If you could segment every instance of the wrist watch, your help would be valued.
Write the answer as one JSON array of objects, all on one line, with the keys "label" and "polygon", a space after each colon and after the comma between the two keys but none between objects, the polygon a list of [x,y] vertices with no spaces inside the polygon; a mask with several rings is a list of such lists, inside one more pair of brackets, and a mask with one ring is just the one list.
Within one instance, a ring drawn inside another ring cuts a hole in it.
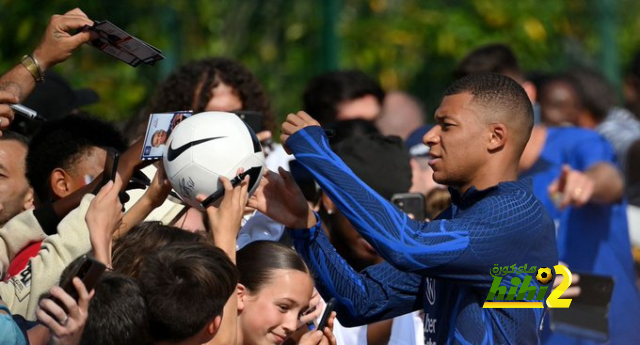
[{"label": "wrist watch", "polygon": [[32,75],[36,82],[43,82],[45,78],[44,74],[37,60],[30,54],[22,56],[21,63],[29,72]]}]

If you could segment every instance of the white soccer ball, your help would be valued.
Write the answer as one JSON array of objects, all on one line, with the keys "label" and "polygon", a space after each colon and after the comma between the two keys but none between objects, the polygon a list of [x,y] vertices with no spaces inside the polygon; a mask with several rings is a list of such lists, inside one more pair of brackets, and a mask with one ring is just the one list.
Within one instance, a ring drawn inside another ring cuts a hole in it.
[{"label": "white soccer ball", "polygon": [[249,190],[250,196],[258,186],[262,175],[265,158],[259,140],[253,131],[235,114],[224,112],[204,112],[192,116],[186,119],[174,128],[165,146],[163,158],[166,174],[173,188],[187,204],[199,209],[203,209],[200,203],[195,199],[198,194],[209,196],[220,189],[224,188],[219,180],[219,176],[225,176],[231,180],[237,176],[238,169],[242,168],[250,175]]}]

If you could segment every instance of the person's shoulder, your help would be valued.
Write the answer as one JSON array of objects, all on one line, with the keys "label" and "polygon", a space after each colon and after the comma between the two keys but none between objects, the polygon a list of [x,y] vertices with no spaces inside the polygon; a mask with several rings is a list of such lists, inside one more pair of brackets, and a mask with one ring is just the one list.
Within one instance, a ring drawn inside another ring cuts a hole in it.
[{"label": "person's shoulder", "polygon": [[552,127],[548,129],[548,140],[557,138],[562,140],[564,142],[572,143],[579,142],[583,140],[588,140],[592,139],[601,140],[602,136],[596,131],[591,129],[576,127],[570,126],[572,127]]},{"label": "person's shoulder", "polygon": [[515,214],[520,213],[527,214],[530,216],[537,214],[542,214],[544,208],[538,198],[534,195],[533,188],[533,180],[529,178],[524,178],[514,181],[507,181],[499,183],[497,187],[491,196],[489,203],[494,208],[508,208],[510,214]]}]

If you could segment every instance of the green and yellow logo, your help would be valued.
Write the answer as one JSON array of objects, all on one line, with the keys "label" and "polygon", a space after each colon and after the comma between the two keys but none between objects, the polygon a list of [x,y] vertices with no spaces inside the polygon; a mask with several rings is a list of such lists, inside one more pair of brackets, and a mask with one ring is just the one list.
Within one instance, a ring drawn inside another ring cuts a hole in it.
[{"label": "green and yellow logo", "polygon": [[[553,273],[550,267],[542,267],[538,268],[535,266],[528,268],[526,264],[517,268],[516,265],[500,267],[496,264],[489,274],[494,277],[489,293],[485,302],[482,308],[544,308],[544,302],[550,308],[567,308],[570,306],[572,299],[560,299],[560,297],[571,284],[572,279],[571,272],[564,265],[556,265],[553,267],[557,275],[562,275],[564,278],[560,285],[554,288],[545,302],[544,298],[549,288],[548,284],[553,281]],[[511,278],[511,287],[501,286],[501,284],[506,275],[513,273],[518,275]],[[530,284],[534,278],[543,286],[538,287],[536,284]],[[526,276],[522,280],[522,275]]]}]

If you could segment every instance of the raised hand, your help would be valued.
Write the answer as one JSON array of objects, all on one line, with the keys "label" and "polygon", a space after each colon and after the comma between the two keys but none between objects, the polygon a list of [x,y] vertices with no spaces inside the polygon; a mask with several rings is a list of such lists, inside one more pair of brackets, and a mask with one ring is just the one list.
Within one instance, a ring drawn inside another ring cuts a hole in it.
[{"label": "raised hand", "polygon": [[[211,204],[206,210],[208,215],[211,228],[214,235],[215,244],[229,255],[235,263],[236,239],[239,231],[241,227],[241,223],[248,197],[249,176],[246,176],[242,182],[234,187],[227,178],[221,176],[220,179],[225,190],[224,196],[218,206]],[[202,201],[207,197],[203,195],[198,195],[197,200]],[[238,174],[243,172],[239,169]]]},{"label": "raised hand", "polygon": [[332,312],[327,325],[323,330],[316,330],[308,332],[303,335],[298,343],[300,345],[336,345],[337,343],[335,336],[333,334],[333,329],[336,313]]},{"label": "raised hand", "polygon": [[104,185],[92,201],[85,217],[90,233],[90,238],[96,259],[108,265],[111,265],[111,242],[113,233],[121,224],[123,216],[122,207],[118,196],[122,183],[120,176],[116,175],[115,183],[111,181]]},{"label": "raised hand", "polygon": [[303,314],[300,318],[301,323],[305,324],[313,321],[317,319],[322,313],[324,303],[318,291],[314,287],[314,291],[311,299],[309,302],[309,308],[307,313]]},{"label": "raised hand", "polygon": [[260,185],[249,200],[248,206],[254,208],[263,213],[272,219],[290,228],[297,229],[309,228],[316,224],[316,219],[299,187],[290,174],[280,167],[277,173],[267,170],[261,180]]},{"label": "raised hand", "polygon": [[80,279],[75,277],[72,282],[78,293],[79,299],[76,301],[60,287],[53,287],[50,291],[51,295],[59,300],[63,305],[62,307],[52,300],[47,298],[41,300],[36,315],[40,323],[48,327],[51,333],[51,337],[50,344],[59,345],[72,345],[79,344],[88,315],[89,303],[95,292],[89,293]]},{"label": "raised hand", "polygon": [[66,60],[76,48],[90,40],[90,32],[84,32],[75,33],[75,30],[88,26],[92,26],[93,23],[81,9],[77,8],[67,12],[63,15],[53,15],[47,27],[39,45],[34,52],[34,56],[40,65],[42,72],[56,64]]},{"label": "raised hand", "polygon": [[557,206],[561,209],[571,206],[579,207],[585,205],[591,199],[594,189],[594,183],[591,178],[590,178],[580,171],[574,170],[568,165],[563,165],[561,175],[549,186],[548,190],[549,194],[554,201],[556,201]]},{"label": "raised hand", "polygon": [[280,137],[281,141],[283,144],[286,152],[291,153],[286,146],[286,142],[289,137],[296,132],[301,129],[308,126],[321,126],[318,122],[305,112],[304,111],[300,111],[295,114],[290,113],[287,117],[286,121],[282,125],[282,133]]},{"label": "raised hand", "polygon": [[9,104],[14,104],[19,102],[18,97],[14,94],[8,91],[0,90],[0,129],[8,128],[10,124],[14,118],[14,114],[13,110],[9,106]]},{"label": "raised hand", "polygon": [[152,208],[156,208],[162,205],[168,196],[171,191],[171,186],[166,176],[164,168],[162,161],[160,161],[157,171],[151,183],[143,196],[144,199],[149,202]]}]

